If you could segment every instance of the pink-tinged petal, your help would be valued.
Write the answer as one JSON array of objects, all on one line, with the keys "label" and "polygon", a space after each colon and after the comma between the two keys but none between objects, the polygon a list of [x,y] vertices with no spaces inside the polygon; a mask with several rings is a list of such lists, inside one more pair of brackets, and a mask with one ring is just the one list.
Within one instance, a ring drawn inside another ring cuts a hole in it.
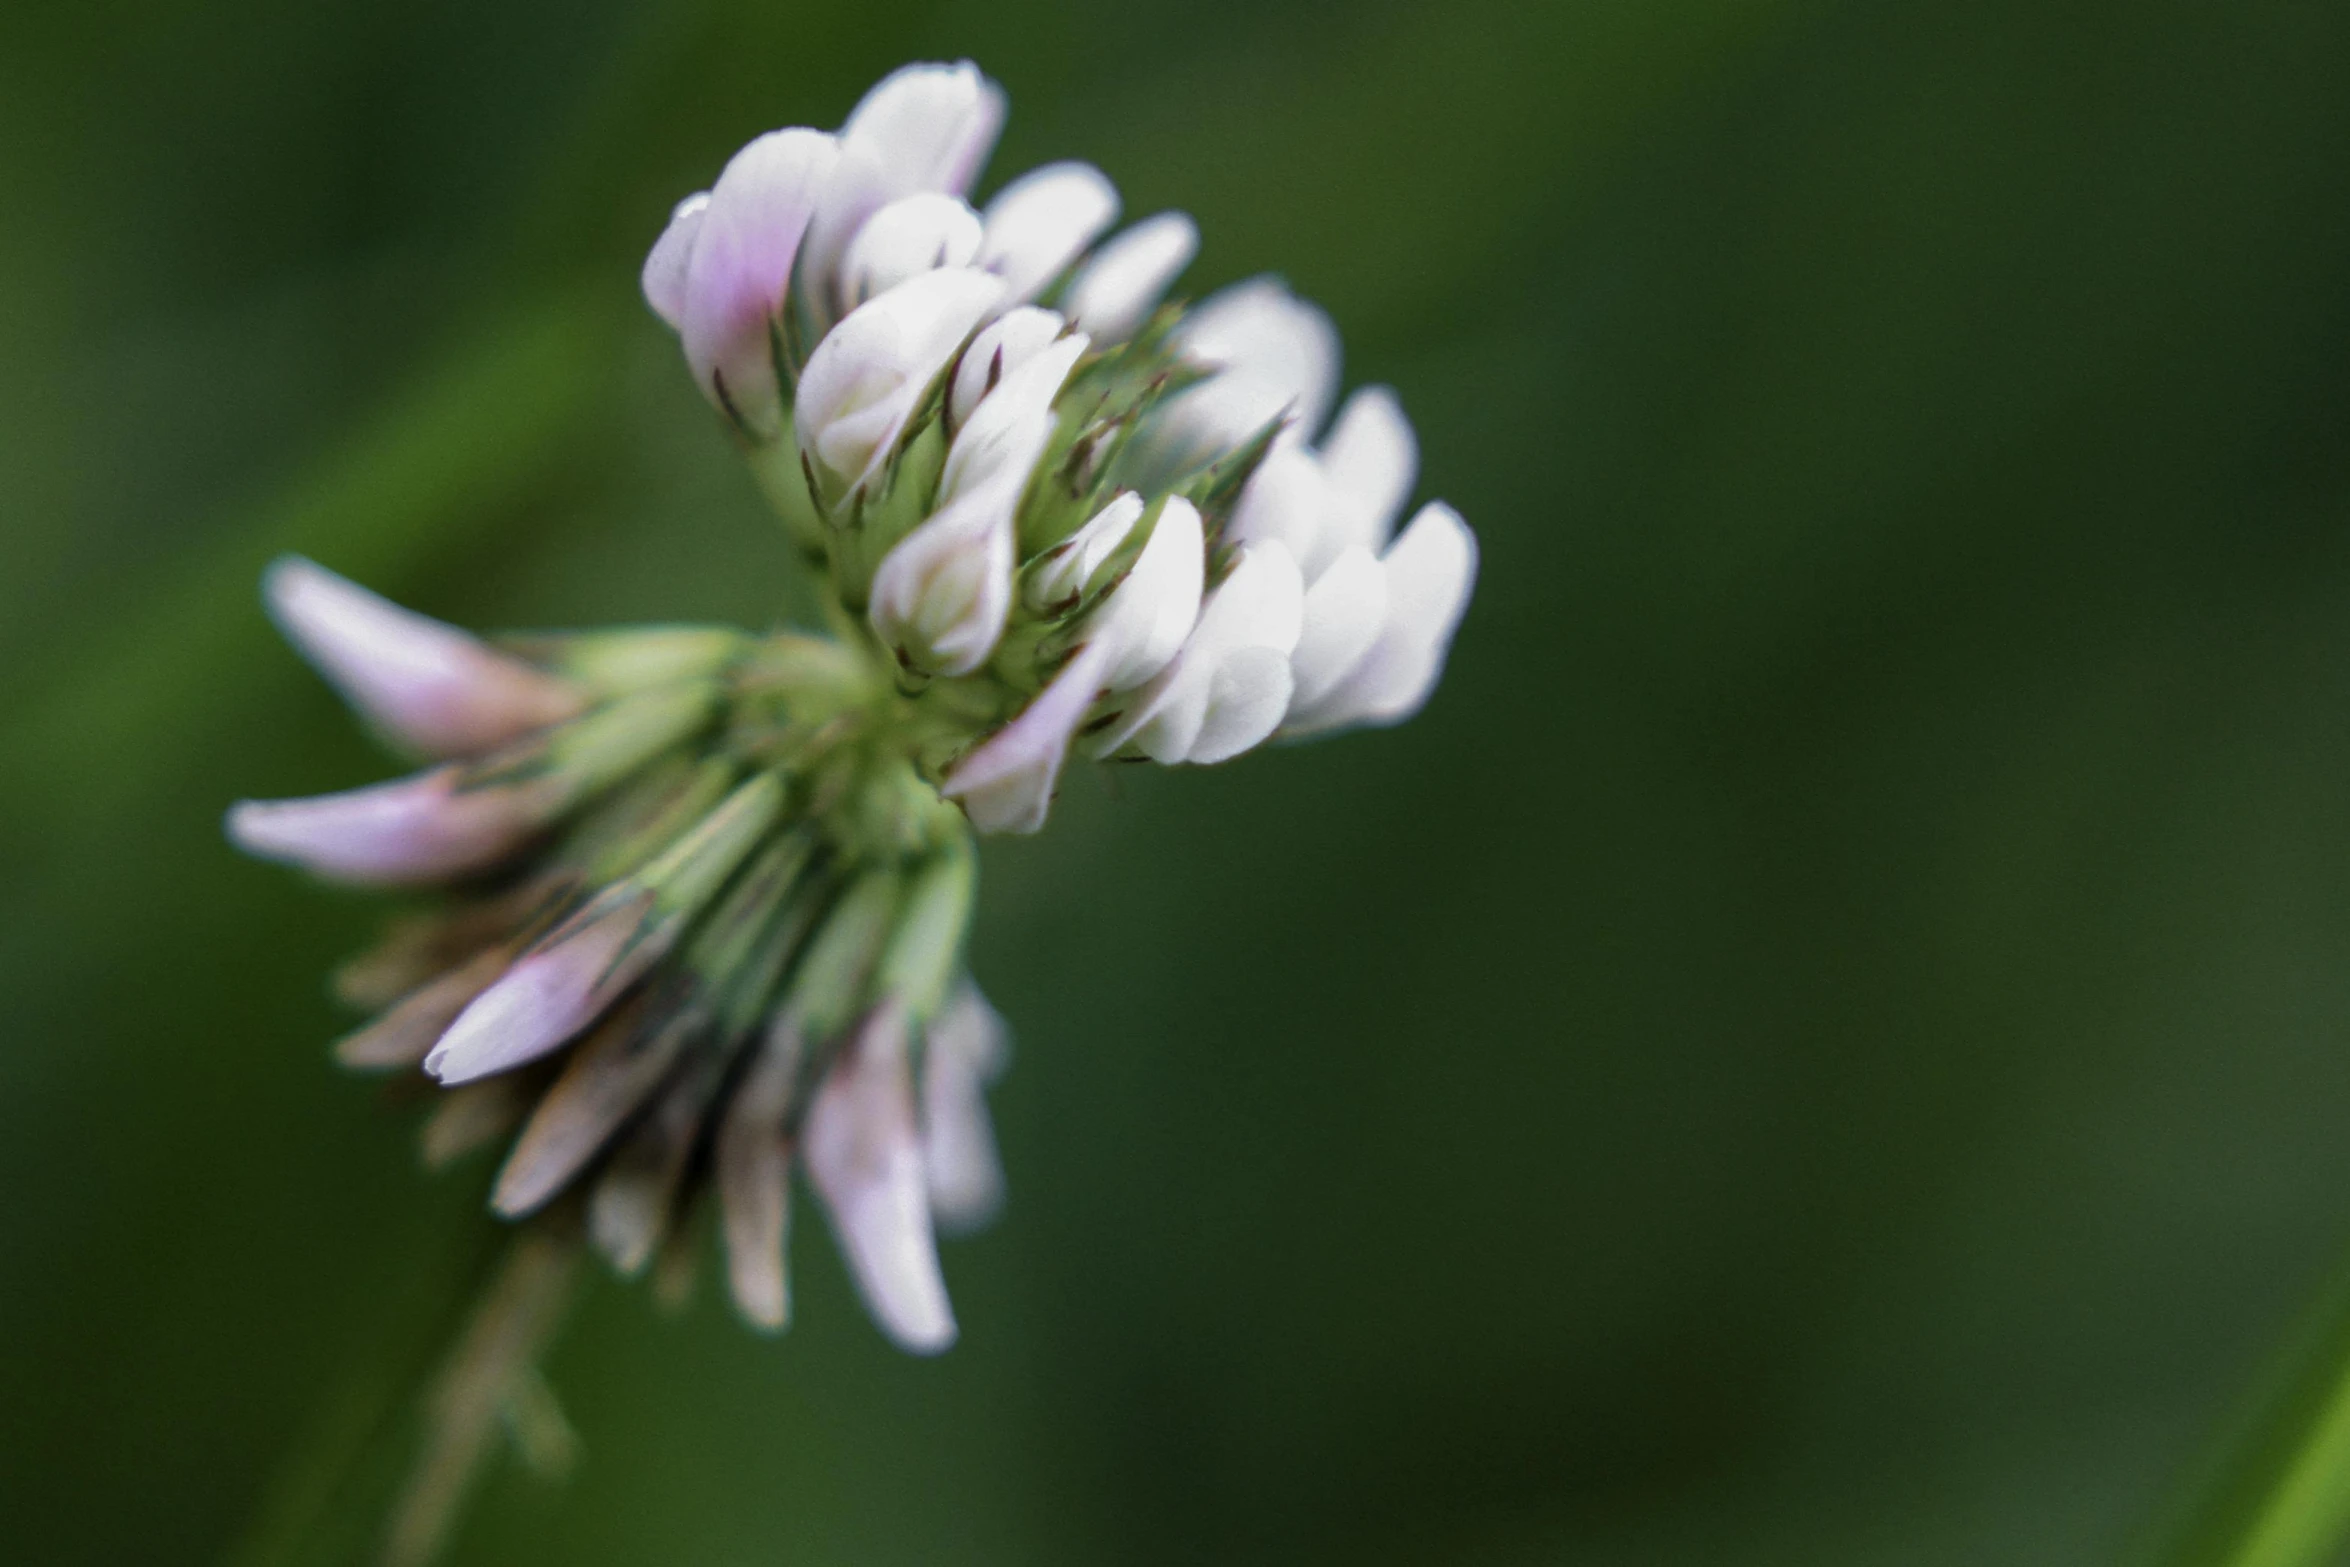
[{"label": "pink-tinged petal", "polygon": [[1121,341],[1131,336],[1158,306],[1168,289],[1196,255],[1200,237],[1195,222],[1183,212],[1164,212],[1134,225],[1102,244],[1074,279],[1064,303],[1071,320],[1103,342]]},{"label": "pink-tinged petal", "polygon": [[869,1310],[887,1335],[908,1351],[926,1354],[942,1351],[954,1341],[956,1328],[938,1262],[932,1230],[908,1058],[907,1023],[902,1005],[891,999],[876,1007],[844,1046],[815,1093],[803,1129],[803,1159]]},{"label": "pink-tinged petal", "polygon": [[1081,650],[1021,713],[951,768],[940,793],[958,802],[981,833],[1036,833],[1045,822],[1072,735],[1101,688],[1109,650],[1091,645]]},{"label": "pink-tinged petal", "polygon": [[1385,567],[1369,550],[1356,545],[1343,552],[1307,590],[1303,604],[1300,635],[1290,661],[1295,683],[1293,703],[1306,708],[1319,702],[1362,662],[1378,639],[1387,619],[1388,595]]},{"label": "pink-tinged petal", "polygon": [[646,929],[654,899],[649,891],[621,899],[601,900],[541,940],[457,1018],[424,1061],[425,1070],[449,1087],[508,1070],[558,1049],[596,1021],[666,951],[668,941]]},{"label": "pink-tinged petal", "polygon": [[585,694],[569,683],[491,648],[463,631],[406,610],[298,556],[274,562],[264,577],[265,601],[286,636],[374,727],[411,753],[437,758],[480,753],[533,730],[574,717],[586,708]]},{"label": "pink-tinged petal", "polygon": [[1301,561],[1311,582],[1342,549],[1357,545],[1377,553],[1385,545],[1409,495],[1417,472],[1418,454],[1415,433],[1391,390],[1377,386],[1360,389],[1347,400],[1321,446],[1320,459],[1328,490],[1328,511],[1324,527],[1326,556]]},{"label": "pink-tinged petal", "polygon": [[1005,1181],[985,1097],[985,1087],[1002,1073],[1009,1060],[1008,1036],[1002,1019],[970,981],[965,978],[926,1029],[922,1093],[924,1162],[933,1217],[942,1233],[964,1233],[986,1224],[1002,1206]]},{"label": "pink-tinged petal", "polygon": [[642,290],[650,308],[673,330],[681,326],[684,314],[688,272],[693,245],[709,202],[709,192],[699,192],[678,203],[668,223],[647,256],[641,275]]},{"label": "pink-tinged petal", "polygon": [[1476,540],[1458,514],[1440,502],[1424,506],[1384,556],[1389,606],[1379,637],[1365,657],[1319,701],[1291,714],[1285,727],[1290,734],[1306,734],[1354,723],[1395,723],[1409,717],[1423,705],[1439,679],[1449,645],[1472,592],[1477,566]]},{"label": "pink-tinged petal", "polygon": [[250,855],[301,866],[329,880],[364,885],[407,886],[442,882],[490,869],[524,849],[563,803],[567,792],[561,780],[545,779],[523,784],[462,788],[462,770],[452,764],[401,780],[337,794],[294,800],[240,802],[229,811],[226,826],[231,841]]},{"label": "pink-tinged petal", "polygon": [[828,333],[811,354],[798,383],[795,424],[801,449],[812,461],[826,498],[845,494],[872,480],[890,457],[914,408],[1001,295],[1001,281],[983,272],[952,268],[923,273],[857,308]]},{"label": "pink-tinged petal", "polygon": [[415,1069],[463,1010],[502,974],[518,953],[519,943],[503,943],[483,951],[409,993],[371,1023],[337,1041],[333,1052],[338,1063],[354,1071]]},{"label": "pink-tinged petal", "polygon": [[1089,619],[1085,635],[1089,644],[1101,646],[1109,656],[1102,674],[1102,686],[1112,692],[1132,689],[1156,677],[1175,657],[1198,620],[1204,587],[1205,547],[1202,521],[1194,505],[1180,497],[1167,498],[1151,535],[1125,579]]},{"label": "pink-tinged petal", "polygon": [[1073,161],[1038,168],[1007,185],[989,204],[985,213],[985,233],[977,264],[1004,277],[1008,301],[1026,301],[1067,270],[1096,238],[1115,221],[1120,203],[1114,186],[1097,168]]},{"label": "pink-tinged petal", "polygon": [[735,154],[710,192],[687,263],[679,326],[688,363],[705,393],[755,440],[773,439],[781,426],[782,402],[773,359],[772,325],[780,316],[797,253],[818,195],[839,157],[834,139],[819,132],[793,128],[764,135]]}]

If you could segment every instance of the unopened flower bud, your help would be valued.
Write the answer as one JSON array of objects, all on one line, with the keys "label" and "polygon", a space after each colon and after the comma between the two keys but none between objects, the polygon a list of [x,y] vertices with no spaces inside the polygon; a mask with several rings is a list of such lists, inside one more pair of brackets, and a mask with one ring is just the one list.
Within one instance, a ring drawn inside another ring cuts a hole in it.
[{"label": "unopened flower bud", "polygon": [[881,209],[864,224],[850,244],[842,262],[838,292],[840,307],[845,312],[926,271],[968,267],[979,251],[982,230],[978,215],[957,197],[927,191],[900,199]]},{"label": "unopened flower bud", "polygon": [[1099,573],[1123,545],[1145,511],[1144,501],[1136,492],[1122,491],[1067,539],[1049,549],[1027,568],[1022,591],[1023,602],[1035,614],[1051,616],[1065,613],[1079,603]]},{"label": "unopened flower bud", "polygon": [[537,728],[577,716],[586,698],[576,687],[510,656],[492,650],[472,635],[397,606],[303,558],[288,556],[273,564],[264,578],[265,599],[283,631],[369,722],[403,750],[427,757],[449,757],[492,749]]},{"label": "unopened flower bud", "polygon": [[1199,239],[1196,223],[1184,212],[1164,212],[1131,226],[1098,247],[1071,284],[1063,306],[1073,322],[1102,342],[1117,342],[1132,336],[1158,305],[1171,285],[1196,255]]},{"label": "unopened flower bud", "polygon": [[1120,202],[1114,186],[1097,168],[1072,161],[1039,168],[1007,185],[988,205],[978,265],[1004,278],[1008,302],[1026,302],[1066,270],[1116,218]]},{"label": "unopened flower bud", "polygon": [[856,308],[826,336],[811,356],[799,381],[795,425],[800,446],[815,468],[823,502],[829,505],[878,477],[919,401],[1002,292],[1000,280],[979,271],[949,268],[923,273]]}]

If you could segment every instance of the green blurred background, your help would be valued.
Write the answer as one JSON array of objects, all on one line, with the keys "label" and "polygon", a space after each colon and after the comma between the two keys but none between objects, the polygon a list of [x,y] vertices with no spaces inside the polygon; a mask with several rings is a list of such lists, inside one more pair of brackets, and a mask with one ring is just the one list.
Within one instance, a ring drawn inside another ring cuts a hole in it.
[{"label": "green blurred background", "polygon": [[1139,213],[1184,206],[1207,235],[1193,287],[1278,268],[1339,318],[1353,381],[1391,381],[1422,430],[1425,481],[1478,527],[1485,573],[1442,692],[1414,725],[1190,773],[1075,777],[1045,838],[991,846],[975,968],[1019,1030],[998,1108],[1014,1195],[1003,1222],[946,1255],[965,1339],[937,1363],[890,1351],[803,1214],[793,1332],[759,1340],[707,1289],[681,1319],[599,1276],[550,1364],[587,1448],[568,1486],[494,1472],[454,1553],[461,1563],[2098,1563],[2142,1544],[2350,1245],[2350,7],[2314,4],[1404,3],[607,0],[11,0],[0,24],[0,1557],[30,1564],[355,1560],[387,1458],[357,1445],[482,1241],[482,1168],[421,1175],[408,1111],[329,1068],[322,970],[372,928],[370,906],[232,856],[216,826],[230,798],[351,786],[383,766],[261,619],[254,576],[289,547],[453,620],[515,626],[696,615],[764,623],[800,600],[785,550],[634,284],[668,204],[772,124],[834,124],[868,82],[907,58],[974,56],[1013,96],[997,174],[1058,156],[1098,161]]}]

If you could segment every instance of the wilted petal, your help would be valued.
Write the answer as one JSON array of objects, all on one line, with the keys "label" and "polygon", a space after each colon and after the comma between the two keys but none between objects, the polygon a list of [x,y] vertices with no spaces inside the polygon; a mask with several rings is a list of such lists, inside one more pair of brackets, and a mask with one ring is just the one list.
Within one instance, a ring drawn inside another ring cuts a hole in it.
[{"label": "wilted petal", "polygon": [[1033,306],[1021,306],[992,321],[976,335],[960,361],[951,391],[950,415],[957,427],[966,422],[983,398],[1009,376],[1060,338],[1068,323],[1056,312]]},{"label": "wilted petal", "polygon": [[499,981],[466,1008],[424,1061],[425,1070],[449,1086],[511,1069],[560,1047],[592,1024],[667,950],[668,940],[646,933],[654,901],[651,892],[615,899],[603,899],[564,924],[513,965]]},{"label": "wilted petal", "polygon": [[687,1165],[721,1078],[721,1062],[713,1051],[692,1055],[656,1103],[616,1148],[589,1196],[589,1239],[618,1273],[633,1277],[649,1263],[668,1226]]},{"label": "wilted petal", "polygon": [[566,797],[565,785],[558,779],[464,789],[462,769],[451,764],[405,779],[336,794],[294,800],[241,802],[231,808],[225,825],[231,840],[248,854],[301,866],[330,880],[367,885],[426,885],[483,871],[513,856],[528,844]]},{"label": "wilted petal", "polygon": [[1005,278],[1007,300],[1025,302],[1074,263],[1089,244],[1115,220],[1120,202],[1114,186],[1099,170],[1087,164],[1070,162],[1043,166],[1010,183],[990,202],[985,213],[985,234],[977,264]]},{"label": "wilted petal", "polygon": [[491,749],[531,730],[576,716],[586,705],[584,694],[568,683],[491,648],[463,631],[408,611],[298,556],[275,561],[264,577],[265,600],[284,633],[369,722],[409,751],[432,757],[467,755]]},{"label": "wilted petal", "polygon": [[803,1131],[804,1161],[869,1309],[882,1329],[901,1347],[917,1353],[936,1353],[951,1345],[957,1331],[936,1256],[907,1053],[907,1023],[901,1006],[893,1000],[876,1007],[845,1045],[813,1097]]},{"label": "wilted petal", "polygon": [[1079,272],[1063,302],[1070,319],[1102,342],[1120,341],[1131,336],[1157,306],[1170,286],[1196,255],[1199,239],[1196,223],[1184,212],[1164,212],[1134,225],[1103,243]]},{"label": "wilted petal", "polygon": [[448,1028],[472,1001],[496,981],[517,954],[519,944],[502,944],[485,950],[406,995],[373,1022],[339,1040],[333,1048],[337,1063],[354,1070],[403,1070],[418,1067]]},{"label": "wilted petal", "polygon": [[439,1095],[420,1133],[422,1159],[429,1170],[441,1168],[510,1134],[522,1121],[530,1106],[530,1092],[524,1083],[512,1078],[470,1084]]},{"label": "wilted petal", "polygon": [[1312,560],[1300,557],[1309,581],[1315,580],[1331,558],[1350,546],[1361,546],[1375,552],[1383,548],[1408,497],[1416,474],[1418,455],[1415,435],[1393,392],[1384,387],[1368,387],[1354,392],[1340,412],[1320,448],[1320,462],[1328,493],[1322,553]]},{"label": "wilted petal", "polygon": [[762,135],[735,155],[713,187],[692,239],[680,305],[680,331],[689,364],[706,395],[755,439],[771,439],[779,429],[783,405],[772,354],[772,325],[781,312],[797,253],[817,197],[839,156],[832,137],[801,128]]},{"label": "wilted petal", "polygon": [[1003,291],[999,279],[974,270],[948,268],[925,273],[858,307],[829,332],[811,355],[799,381],[795,421],[799,443],[830,492],[845,493],[873,479],[890,456],[913,409]]},{"label": "wilted petal", "polygon": [[979,216],[958,198],[938,193],[921,193],[891,202],[865,223],[850,244],[840,268],[839,307],[847,311],[924,272],[947,267],[969,267],[982,241]]},{"label": "wilted petal", "polygon": [[791,1148],[784,1129],[806,1044],[797,1017],[787,1013],[775,1018],[728,1109],[717,1140],[715,1162],[731,1293],[741,1314],[756,1326],[779,1331],[789,1319],[789,1296],[785,1260]]},{"label": "wilted petal", "polygon": [[617,1008],[598,1025],[564,1063],[562,1073],[542,1097],[499,1174],[492,1196],[492,1208],[509,1219],[532,1212],[554,1197],[573,1178],[656,1089],[694,1035],[701,1019],[690,1015],[661,1019],[650,1026],[642,1004]]},{"label": "wilted petal", "polygon": [[[1209,595],[1191,634],[1170,666],[1137,691],[1093,745],[1097,758],[1129,748],[1164,764],[1224,759],[1256,741],[1238,741],[1260,719],[1277,686],[1282,704],[1287,704],[1287,656],[1295,647],[1301,627],[1303,586],[1293,558],[1279,542],[1264,541],[1244,547],[1228,578]],[[1282,673],[1275,678],[1265,653],[1278,654]]]},{"label": "wilted petal", "polygon": [[1303,603],[1299,640],[1290,661],[1294,682],[1293,704],[1307,709],[1318,703],[1365,658],[1380,635],[1386,619],[1388,595],[1385,567],[1369,550],[1356,545],[1343,552],[1307,591]]},{"label": "wilted petal", "polygon": [[1005,1023],[971,981],[964,979],[926,1029],[922,1093],[924,1162],[933,1217],[941,1231],[959,1233],[984,1225],[1001,1207],[1005,1184],[984,1090],[1003,1070],[1010,1057]]},{"label": "wilted petal", "polygon": [[668,224],[648,254],[641,273],[642,290],[649,305],[662,320],[674,330],[682,325],[691,252],[710,199],[710,192],[699,192],[677,203]]},{"label": "wilted petal", "polygon": [[1085,633],[1088,643],[1102,647],[1109,657],[1102,674],[1102,687],[1113,692],[1131,689],[1156,677],[1176,655],[1197,622],[1204,588],[1205,547],[1202,521],[1194,505],[1180,497],[1169,497],[1163,504],[1153,531],[1127,576],[1091,616]]},{"label": "wilted petal", "polygon": [[1423,507],[1383,558],[1389,604],[1380,634],[1368,653],[1318,702],[1302,706],[1287,719],[1287,732],[1303,734],[1357,722],[1392,723],[1410,716],[1422,706],[1438,680],[1449,645],[1473,588],[1477,562],[1476,540],[1458,514],[1440,502]]},{"label": "wilted petal", "polygon": [[963,806],[976,829],[984,833],[1032,833],[1043,827],[1072,735],[1102,687],[1102,674],[1109,661],[1109,649],[1095,644],[1082,649],[1018,716],[954,765],[940,791]]}]

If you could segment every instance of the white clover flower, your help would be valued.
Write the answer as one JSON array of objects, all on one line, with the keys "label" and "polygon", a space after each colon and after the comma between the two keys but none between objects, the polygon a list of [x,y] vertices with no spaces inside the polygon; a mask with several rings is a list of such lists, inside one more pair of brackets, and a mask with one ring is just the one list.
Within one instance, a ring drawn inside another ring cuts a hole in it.
[{"label": "white clover flower", "polygon": [[[806,1174],[876,1323],[910,1351],[943,1350],[957,1333],[932,1233],[985,1220],[1004,1190],[983,1091],[1004,1063],[1003,1027],[964,971],[978,835],[1040,831],[1071,757],[1213,765],[1269,740],[1405,718],[1429,698],[1474,585],[1477,542],[1452,508],[1429,501],[1397,532],[1418,476],[1417,442],[1392,391],[1363,389],[1323,428],[1338,388],[1339,342],[1326,314],[1262,277],[1188,307],[1166,295],[1199,246],[1190,218],[1162,213],[1098,244],[1120,209],[1109,179],[1086,164],[1048,165],[970,200],[1005,113],[1001,91],[967,64],[907,67],[873,89],[837,134],[794,128],[758,137],[677,210],[644,264],[643,289],[797,542],[824,573],[830,633],[667,627],[483,640],[400,609],[304,561],[271,567],[266,598],[284,631],[390,745],[432,766],[405,779],[315,799],[238,804],[226,826],[240,847],[338,881],[438,894],[338,976],[338,992],[376,1015],[335,1046],[339,1061],[442,1091],[422,1140],[433,1163],[504,1142],[490,1205],[525,1234],[482,1341],[517,1346],[497,1376],[522,1375],[577,1251],[673,1289],[690,1277],[695,1204],[716,1204],[729,1293],[748,1322],[775,1331],[790,1318],[786,1248],[792,1172]],[[495,1412],[514,1391],[502,1382],[465,1407]]]}]

